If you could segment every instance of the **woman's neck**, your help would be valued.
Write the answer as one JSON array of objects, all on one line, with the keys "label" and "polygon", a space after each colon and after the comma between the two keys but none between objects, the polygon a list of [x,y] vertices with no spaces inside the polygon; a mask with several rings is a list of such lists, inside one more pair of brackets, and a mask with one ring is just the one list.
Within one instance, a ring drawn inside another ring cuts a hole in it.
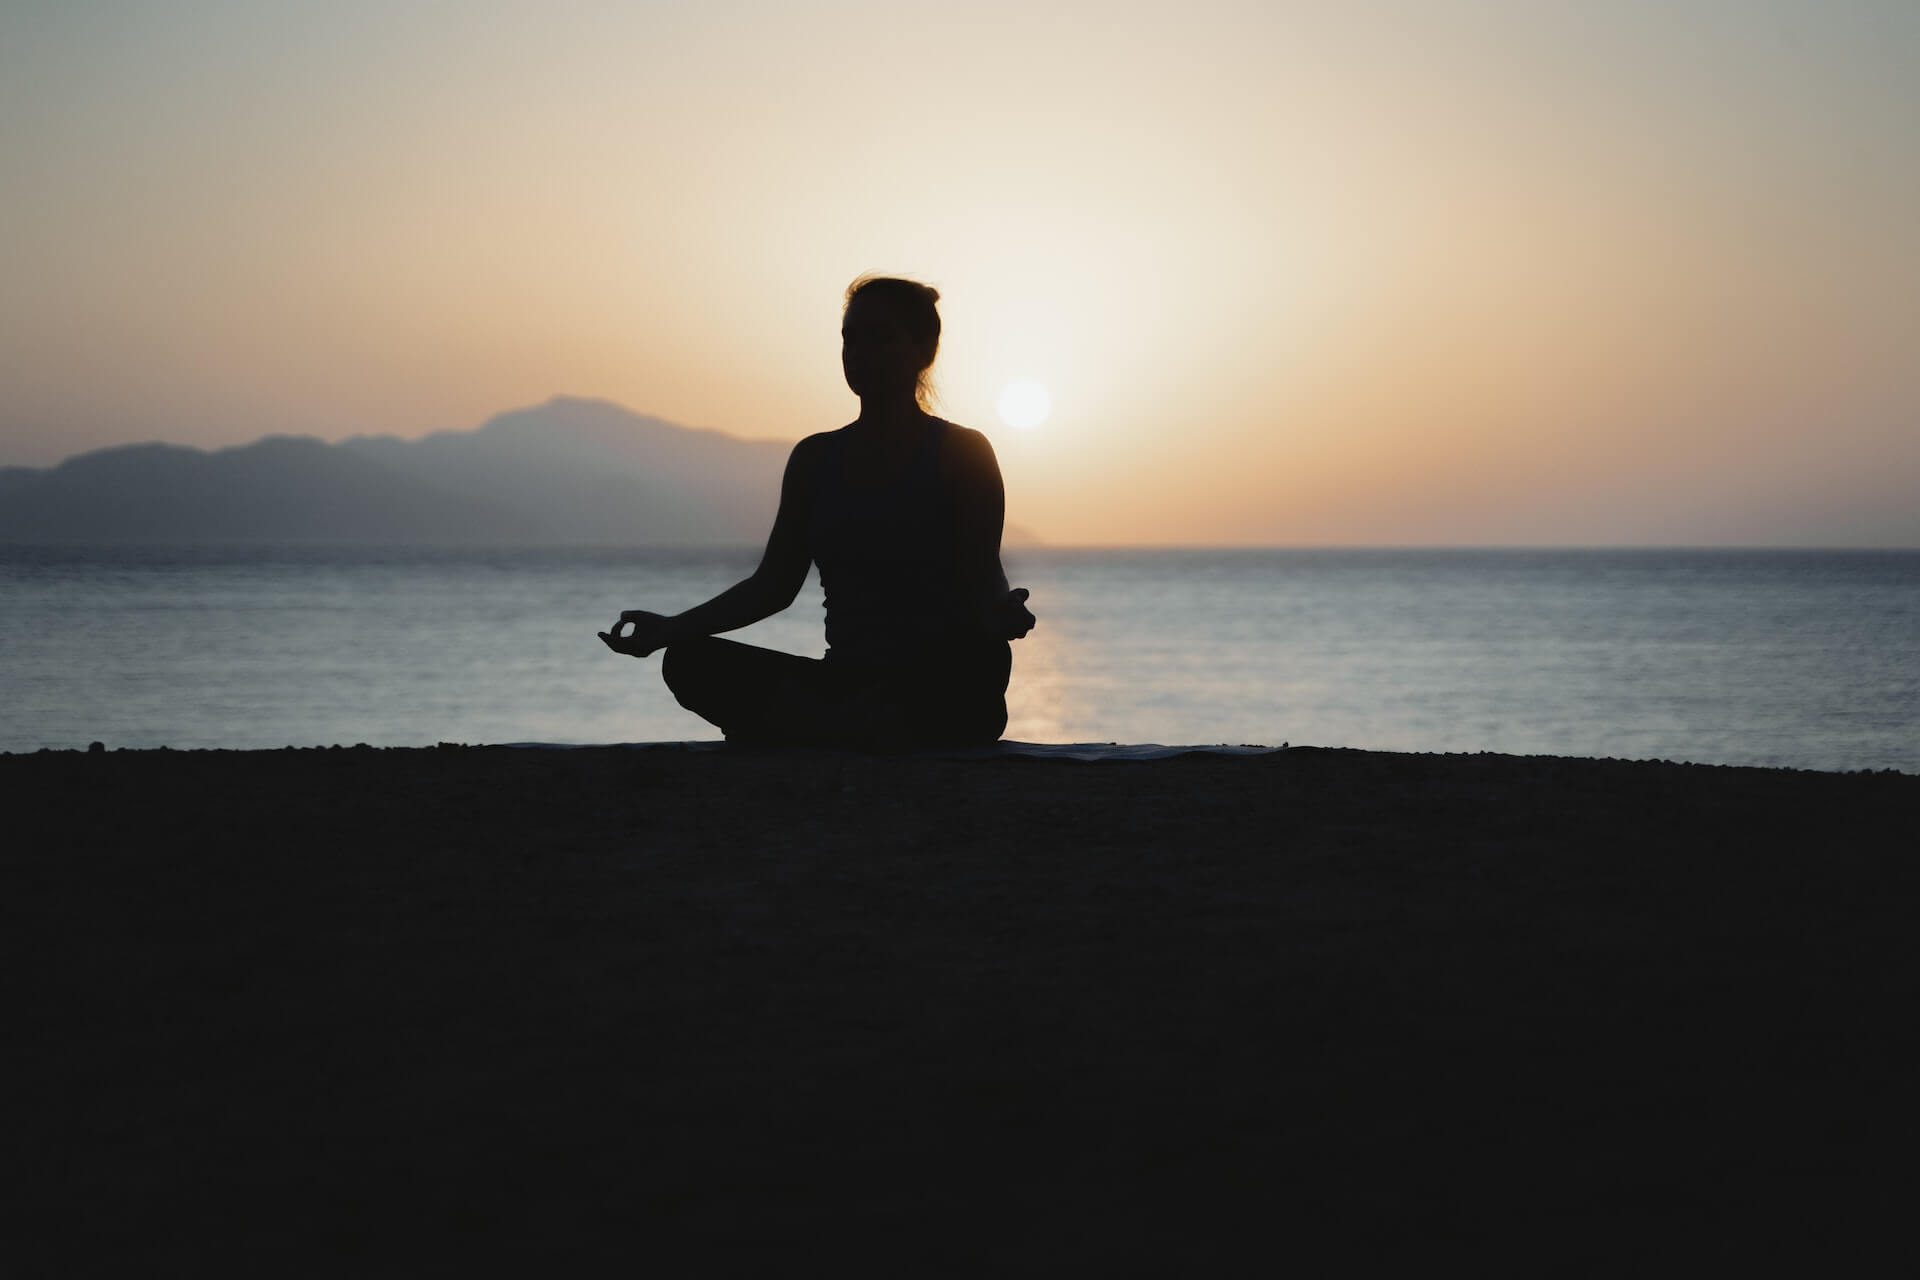
[{"label": "woman's neck", "polygon": [[869,429],[886,430],[922,420],[927,416],[910,393],[905,398],[885,398],[870,396],[862,399],[860,412],[855,425]]}]

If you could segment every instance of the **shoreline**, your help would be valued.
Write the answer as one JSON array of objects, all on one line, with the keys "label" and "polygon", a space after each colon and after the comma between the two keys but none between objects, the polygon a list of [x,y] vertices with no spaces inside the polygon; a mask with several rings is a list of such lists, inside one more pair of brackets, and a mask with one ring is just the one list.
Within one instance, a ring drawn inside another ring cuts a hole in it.
[{"label": "shoreline", "polygon": [[1910,921],[1920,870],[1910,848],[1920,777],[1488,754],[1408,755],[1316,748],[1104,764],[655,749],[343,748],[32,752],[0,757],[14,836],[3,858],[21,1096],[37,1099],[16,1125],[34,1245],[88,1266],[220,1259],[390,1266],[632,1245],[646,1258],[692,1250],[720,1271],[867,1254],[922,1271],[1220,1268],[1249,1256],[1399,1262],[1509,1255],[1572,1271],[1738,1258],[1829,1262],[1904,1241],[1920,1049],[1910,1028],[1920,972]]},{"label": "shoreline", "polygon": [[1636,765],[1705,770],[1736,770],[1790,775],[1920,777],[1920,772],[1891,767],[1827,768],[1808,766],[1730,763],[1651,757],[1522,754],[1498,751],[1421,751],[1319,746],[1310,744],[1198,743],[1185,744],[1092,742],[1042,743],[1002,740],[987,748],[961,748],[888,754],[801,748],[730,749],[722,738],[592,743],[533,741],[478,743],[443,741],[435,744],[377,745],[364,742],[272,747],[124,747],[95,742],[82,747],[44,747],[0,751],[0,760],[55,756],[132,755],[276,756],[347,751],[389,753],[462,751],[649,752],[684,754],[724,754],[730,757],[888,759],[905,762],[983,763],[997,759],[1039,759],[1076,760],[1082,763],[1148,763],[1186,756],[1244,756],[1286,753],[1329,753],[1353,757],[1385,757],[1436,761],[1493,759],[1521,763],[1575,765]]}]

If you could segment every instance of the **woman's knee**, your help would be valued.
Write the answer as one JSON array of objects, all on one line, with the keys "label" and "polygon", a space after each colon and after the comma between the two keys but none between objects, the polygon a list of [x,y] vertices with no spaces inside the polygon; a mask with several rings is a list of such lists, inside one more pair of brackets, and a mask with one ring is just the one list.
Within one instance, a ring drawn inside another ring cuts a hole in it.
[{"label": "woman's knee", "polygon": [[708,683],[705,677],[711,669],[713,644],[710,637],[695,637],[673,643],[661,651],[661,675],[668,688],[683,705],[688,705],[688,698]]}]

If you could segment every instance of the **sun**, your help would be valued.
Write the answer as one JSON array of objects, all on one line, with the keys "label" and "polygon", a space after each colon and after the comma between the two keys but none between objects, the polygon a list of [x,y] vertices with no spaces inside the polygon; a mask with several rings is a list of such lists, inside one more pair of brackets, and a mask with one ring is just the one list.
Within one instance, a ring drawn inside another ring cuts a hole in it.
[{"label": "sun", "polygon": [[1000,395],[997,408],[1002,419],[1009,426],[1021,429],[1027,429],[1040,425],[1048,418],[1051,408],[1051,397],[1045,387],[1031,380],[1018,380],[1007,385]]}]

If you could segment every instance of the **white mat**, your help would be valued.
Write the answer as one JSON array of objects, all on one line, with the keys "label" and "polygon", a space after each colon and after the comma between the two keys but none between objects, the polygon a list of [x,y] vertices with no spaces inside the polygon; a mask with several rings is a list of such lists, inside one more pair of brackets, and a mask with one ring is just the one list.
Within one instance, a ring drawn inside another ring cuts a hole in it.
[{"label": "white mat", "polygon": [[[1088,762],[1157,760],[1194,753],[1233,755],[1262,755],[1287,750],[1286,743],[1278,747],[1245,744],[1183,745],[1095,743],[1048,744],[1004,740],[987,746],[931,750],[902,753],[905,758],[929,759],[984,760],[1014,757],[1072,760]],[[622,749],[694,752],[714,752],[726,749],[723,740],[702,741],[577,744],[526,742],[499,744],[514,748],[543,749],[579,749],[585,747],[617,747]]]}]

